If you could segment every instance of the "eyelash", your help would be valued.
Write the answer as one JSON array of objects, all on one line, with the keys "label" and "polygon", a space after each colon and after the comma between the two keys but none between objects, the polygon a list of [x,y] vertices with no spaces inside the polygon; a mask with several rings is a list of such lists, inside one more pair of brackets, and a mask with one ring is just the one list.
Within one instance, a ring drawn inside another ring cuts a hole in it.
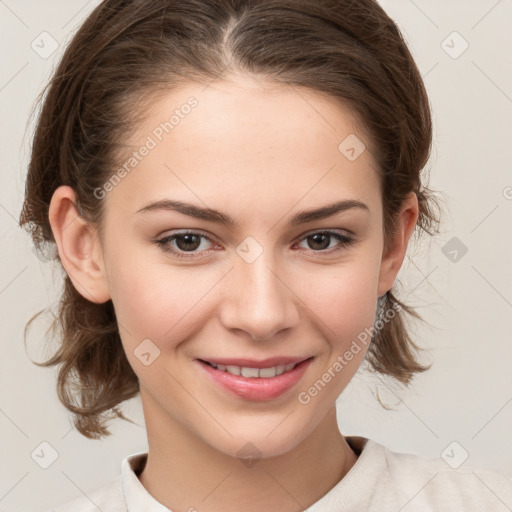
[{"label": "eyelash", "polygon": [[[165,252],[180,258],[189,258],[189,259],[201,257],[194,254],[200,254],[191,252],[187,253],[183,251],[179,252],[169,248],[169,242],[179,237],[186,235],[197,235],[213,243],[215,243],[210,237],[202,233],[193,231],[183,231],[154,241],[157,246],[161,248]],[[312,252],[321,254],[322,255],[329,255],[349,246],[356,242],[354,239],[350,237],[334,231],[323,230],[309,233],[299,241],[301,242],[312,236],[321,234],[331,236],[340,242],[338,246],[330,249],[317,251],[311,250]]]}]

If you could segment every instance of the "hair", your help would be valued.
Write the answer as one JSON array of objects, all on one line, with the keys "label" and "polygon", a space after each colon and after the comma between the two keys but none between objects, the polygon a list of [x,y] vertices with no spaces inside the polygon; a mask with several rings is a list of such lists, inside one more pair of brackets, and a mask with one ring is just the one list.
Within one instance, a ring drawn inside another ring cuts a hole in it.
[{"label": "hair", "polygon": [[[414,232],[438,233],[435,193],[422,182],[422,173],[429,157],[432,141],[432,122],[427,94],[418,69],[398,28],[375,0],[105,0],[87,17],[66,48],[53,75],[36,100],[40,108],[33,139],[20,225],[29,231],[37,249],[56,245],[48,217],[50,199],[60,185],[70,185],[76,193],[76,206],[82,217],[100,230],[105,204],[93,193],[112,176],[128,132],[134,129],[157,93],[188,84],[200,84],[239,73],[285,85],[301,87],[328,95],[351,108],[370,137],[373,155],[378,165],[382,193],[384,245],[388,246],[401,205],[411,191],[418,197],[419,215]],[[117,416],[128,421],[117,405],[139,393],[139,382],[124,353],[112,300],[99,304],[88,301],[74,287],[64,271],[64,286],[51,331],[61,342],[52,357],[38,366],[60,365],[56,384],[60,402],[73,413],[74,426],[86,437],[96,439],[110,435],[106,421]],[[405,314],[421,319],[419,313],[396,297],[391,288],[382,300],[384,311],[393,308],[395,314],[373,333],[366,359],[372,370],[408,385],[415,373],[429,369],[417,360],[419,349],[407,331]],[[55,250],[53,258],[61,266],[59,254]],[[30,318],[25,330],[40,312]]]}]

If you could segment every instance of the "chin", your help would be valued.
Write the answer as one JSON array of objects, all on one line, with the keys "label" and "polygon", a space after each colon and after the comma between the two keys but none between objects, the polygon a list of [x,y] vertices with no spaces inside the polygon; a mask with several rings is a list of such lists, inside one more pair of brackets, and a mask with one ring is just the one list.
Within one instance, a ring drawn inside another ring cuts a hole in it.
[{"label": "chin", "polygon": [[252,457],[256,459],[280,456],[293,450],[315,429],[316,423],[312,424],[309,429],[292,414],[288,417],[272,418],[272,421],[256,422],[252,421],[249,414],[235,426],[225,425],[226,430],[230,433],[232,437],[223,430],[221,436],[218,429],[211,431],[206,437],[202,436],[204,441],[214,449],[229,456],[247,459]]}]

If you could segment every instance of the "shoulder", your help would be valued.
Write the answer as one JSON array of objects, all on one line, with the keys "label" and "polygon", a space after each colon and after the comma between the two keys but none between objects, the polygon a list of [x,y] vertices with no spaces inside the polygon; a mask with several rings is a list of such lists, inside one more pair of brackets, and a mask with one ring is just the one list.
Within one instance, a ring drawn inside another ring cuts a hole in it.
[{"label": "shoulder", "polygon": [[82,495],[70,501],[58,505],[46,512],[128,512],[128,503],[132,510],[147,510],[157,502],[146,491],[138,479],[138,475],[146,463],[147,457],[147,452],[137,452],[125,457],[121,463],[121,471],[119,475],[102,486],[86,493],[82,491]]},{"label": "shoulder", "polygon": [[408,510],[421,509],[450,511],[463,510],[467,512],[484,510],[491,511],[510,511],[512,507],[512,477],[490,469],[469,464],[454,460],[456,456],[452,450],[443,457],[428,457],[412,454],[395,452],[373,441],[369,441],[368,448],[376,454],[380,454],[385,462],[385,471],[388,483],[412,505]]},{"label": "shoulder", "polygon": [[98,512],[99,509],[103,512],[127,512],[122,486],[121,476],[119,476],[109,482],[98,488],[70,501],[63,503],[46,512]]}]

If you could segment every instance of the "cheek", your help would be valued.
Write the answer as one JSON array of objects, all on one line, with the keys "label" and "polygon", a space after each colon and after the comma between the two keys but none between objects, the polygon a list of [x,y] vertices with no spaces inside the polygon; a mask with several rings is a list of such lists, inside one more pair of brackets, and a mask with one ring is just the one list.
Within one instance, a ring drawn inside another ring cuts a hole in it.
[{"label": "cheek", "polygon": [[320,358],[314,370],[312,378],[305,382],[298,395],[298,402],[311,408],[310,414],[321,415],[325,413],[325,405],[334,403],[356,373],[362,362],[370,345],[375,316],[376,286],[378,271],[371,262],[371,257],[367,260],[358,257],[357,262],[353,261],[349,264],[340,266],[336,273],[331,279],[317,280],[318,285],[323,284],[322,293],[318,287],[318,293],[309,295],[309,307],[318,315],[315,326],[325,340],[323,357]]},{"label": "cheek", "polygon": [[378,277],[378,267],[375,263],[374,258],[366,258],[360,252],[354,260],[340,265],[336,269],[331,268],[325,276],[318,276],[312,281],[308,280],[306,302],[322,321],[326,338],[338,344],[357,336],[364,328],[373,325],[375,312],[376,292]]},{"label": "cheek", "polygon": [[[167,348],[171,340],[183,340],[199,325],[199,316],[204,314],[204,306],[212,297],[212,293],[208,293],[219,279],[217,274],[199,267],[173,267],[160,262],[149,264],[146,258],[138,258],[134,250],[129,257],[124,257],[112,270],[109,280],[111,286],[112,298],[118,321],[126,329],[122,329],[123,341],[131,347],[146,339],[151,339],[161,346],[164,340]],[[146,264],[140,263],[146,259]]]}]

